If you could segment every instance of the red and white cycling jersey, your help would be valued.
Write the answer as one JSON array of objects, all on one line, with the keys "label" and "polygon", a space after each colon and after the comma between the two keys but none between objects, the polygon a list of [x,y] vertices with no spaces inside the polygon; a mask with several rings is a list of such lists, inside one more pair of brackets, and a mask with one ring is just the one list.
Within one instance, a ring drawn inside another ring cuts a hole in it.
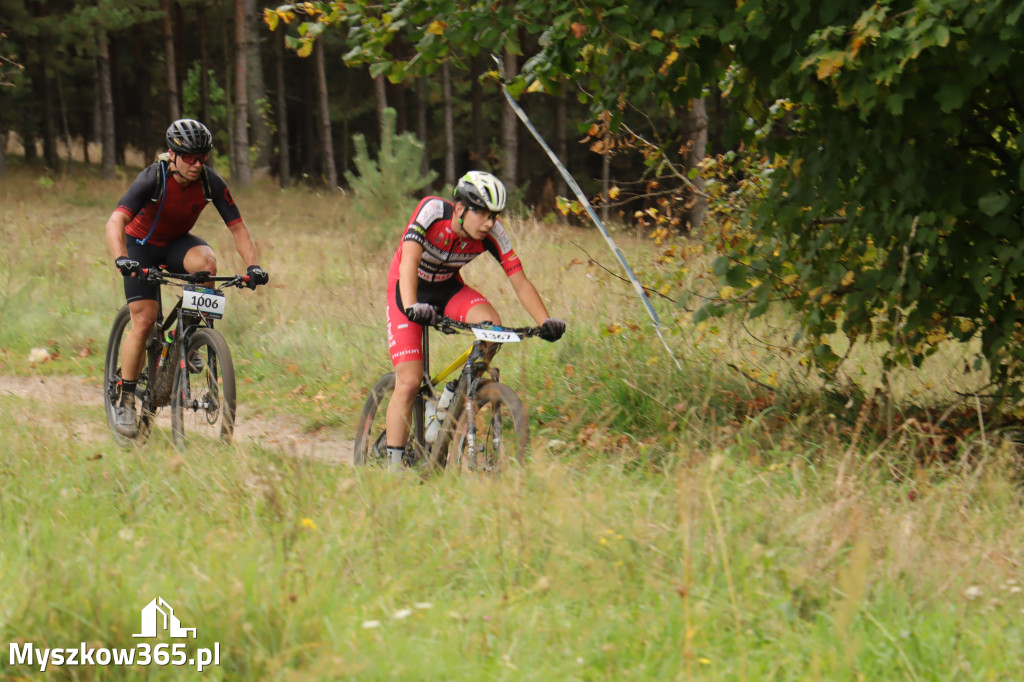
[{"label": "red and white cycling jersey", "polygon": [[502,224],[498,220],[488,235],[482,240],[458,237],[451,227],[454,205],[438,197],[426,197],[418,205],[405,229],[402,240],[394,256],[389,273],[389,279],[398,277],[398,270],[404,243],[410,241],[420,244],[424,250],[418,271],[419,287],[444,282],[456,276],[461,268],[485,251],[490,253],[497,259],[508,277],[522,270],[522,265]]},{"label": "red and white cycling jersey", "polygon": [[454,205],[438,197],[426,197],[419,204],[406,227],[389,269],[387,292],[387,335],[390,355],[395,365],[406,361],[422,359],[421,326],[410,321],[402,309],[418,301],[399,301],[399,268],[405,242],[414,242],[422,246],[423,252],[418,269],[417,299],[435,306],[441,313],[462,321],[474,306],[489,303],[484,296],[464,283],[459,272],[461,268],[486,250],[497,259],[509,277],[523,270],[522,265],[503,226],[498,221],[483,240],[458,237],[451,228]]}]

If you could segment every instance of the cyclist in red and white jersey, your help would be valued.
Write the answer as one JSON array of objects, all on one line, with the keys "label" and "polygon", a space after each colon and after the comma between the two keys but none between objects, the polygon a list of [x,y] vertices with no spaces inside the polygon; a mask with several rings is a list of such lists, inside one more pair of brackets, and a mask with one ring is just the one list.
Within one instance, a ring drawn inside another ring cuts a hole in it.
[{"label": "cyclist in red and white jersey", "polygon": [[387,287],[387,331],[390,354],[395,368],[396,386],[386,414],[387,447],[392,470],[400,467],[409,433],[411,411],[423,374],[422,325],[435,322],[439,314],[469,323],[490,322],[501,325],[499,314],[483,295],[465,284],[459,270],[486,250],[501,264],[522,306],[542,328],[541,337],[553,342],[563,336],[566,326],[564,320],[551,318],[537,290],[526,276],[505,229],[498,219],[506,204],[506,189],[498,178],[483,171],[471,171],[460,179],[454,192],[454,204],[436,196],[426,197],[420,202],[407,225],[390,266]]},{"label": "cyclist in red and white jersey", "polygon": [[115,415],[115,427],[124,437],[133,438],[137,432],[135,413],[135,388],[142,369],[145,345],[157,317],[159,287],[140,278],[142,269],[166,265],[172,272],[217,272],[217,258],[209,244],[190,232],[206,204],[213,203],[233,236],[236,248],[248,266],[249,288],[268,283],[268,275],[257,263],[256,246],[224,180],[206,164],[213,144],[212,135],[206,126],[192,118],[173,121],[166,133],[168,151],[141,172],[122,198],[106,224],[107,245],[124,280],[124,289],[131,316],[131,328],[121,347],[122,398]]}]

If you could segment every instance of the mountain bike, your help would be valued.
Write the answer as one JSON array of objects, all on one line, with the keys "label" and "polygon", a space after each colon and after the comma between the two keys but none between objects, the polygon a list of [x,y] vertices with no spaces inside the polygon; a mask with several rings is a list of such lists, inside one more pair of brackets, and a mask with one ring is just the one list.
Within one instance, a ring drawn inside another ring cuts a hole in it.
[{"label": "mountain bike", "polygon": [[[209,272],[171,273],[161,269],[143,269],[142,277],[152,283],[182,287],[182,293],[171,310],[164,319],[162,297],[158,297],[157,320],[145,346],[145,359],[136,389],[136,402],[139,406],[137,435],[132,439],[119,434],[115,426],[116,407],[121,397],[121,346],[130,329],[131,319],[128,305],[123,306],[115,316],[107,346],[104,373],[104,395],[107,420],[116,441],[123,446],[145,443],[157,414],[164,407],[170,405],[173,443],[180,450],[185,450],[187,433],[230,441],[233,432],[236,407],[235,375],[228,345],[222,335],[214,329],[214,321],[223,317],[225,310],[224,288],[245,286],[249,279],[248,275],[211,276]],[[207,288],[207,283],[220,283],[218,288]]]},{"label": "mountain bike", "polygon": [[[441,469],[456,473],[467,471],[497,474],[510,467],[523,465],[528,450],[529,438],[527,415],[522,402],[512,388],[499,382],[499,369],[490,366],[488,360],[496,351],[490,344],[514,343],[539,333],[541,327],[507,328],[487,323],[469,325],[443,316],[434,326],[443,333],[452,334],[467,331],[476,336],[471,346],[437,375],[431,377],[429,367],[429,327],[424,324],[422,335],[424,366],[424,377],[413,405],[410,435],[406,448],[406,465],[426,471]],[[366,400],[357,425],[353,456],[354,465],[387,468],[385,416],[395,385],[395,373],[391,372],[381,377],[373,386]],[[450,403],[446,408],[443,401],[449,391]],[[444,384],[458,370],[458,377]]]}]

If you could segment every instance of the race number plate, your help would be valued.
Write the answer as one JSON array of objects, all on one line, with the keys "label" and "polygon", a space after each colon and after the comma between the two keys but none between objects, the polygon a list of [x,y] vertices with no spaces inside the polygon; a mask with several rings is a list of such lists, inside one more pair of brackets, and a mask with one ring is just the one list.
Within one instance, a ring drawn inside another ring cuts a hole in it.
[{"label": "race number plate", "polygon": [[473,332],[477,339],[488,342],[507,343],[519,342],[521,340],[518,334],[512,331],[496,329],[487,329],[473,328]]},{"label": "race number plate", "polygon": [[211,318],[222,318],[225,311],[226,297],[217,293],[212,289],[196,286],[187,286],[183,293],[182,310],[198,313]]}]

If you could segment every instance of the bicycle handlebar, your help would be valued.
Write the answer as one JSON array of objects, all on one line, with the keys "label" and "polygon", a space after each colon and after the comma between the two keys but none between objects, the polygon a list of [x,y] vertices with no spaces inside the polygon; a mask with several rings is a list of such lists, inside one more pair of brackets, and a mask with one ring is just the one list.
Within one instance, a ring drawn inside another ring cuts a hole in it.
[{"label": "bicycle handlebar", "polygon": [[433,326],[445,334],[454,334],[461,330],[484,329],[498,331],[509,331],[514,332],[523,337],[538,336],[541,331],[541,327],[537,326],[531,327],[505,327],[488,322],[476,323],[468,323],[453,319],[446,316],[440,316],[437,321]]},{"label": "bicycle handlebar", "polygon": [[236,286],[241,287],[247,284],[250,279],[249,275],[213,276],[207,271],[200,271],[193,273],[172,273],[160,268],[143,268],[142,273],[146,281],[160,284],[167,283],[172,279],[179,280],[186,283],[201,284],[208,282],[222,282],[224,287]]}]

